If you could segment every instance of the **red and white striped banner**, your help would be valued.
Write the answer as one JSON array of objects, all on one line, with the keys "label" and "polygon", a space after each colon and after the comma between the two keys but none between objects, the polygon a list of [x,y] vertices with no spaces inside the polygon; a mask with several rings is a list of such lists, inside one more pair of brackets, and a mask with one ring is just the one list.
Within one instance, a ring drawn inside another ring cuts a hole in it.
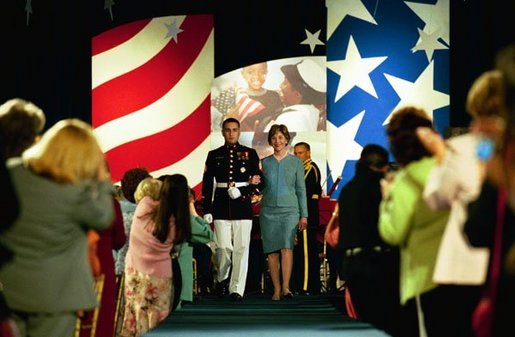
[{"label": "red and white striped banner", "polygon": [[187,177],[191,186],[197,190],[201,182],[205,158],[210,148],[210,92],[214,74],[214,32],[212,15],[193,15],[189,16],[167,16],[132,22],[104,32],[94,37],[92,43],[92,125],[106,155],[114,181],[119,181],[125,171],[137,166],[144,166],[156,177],[165,174],[181,173]]}]

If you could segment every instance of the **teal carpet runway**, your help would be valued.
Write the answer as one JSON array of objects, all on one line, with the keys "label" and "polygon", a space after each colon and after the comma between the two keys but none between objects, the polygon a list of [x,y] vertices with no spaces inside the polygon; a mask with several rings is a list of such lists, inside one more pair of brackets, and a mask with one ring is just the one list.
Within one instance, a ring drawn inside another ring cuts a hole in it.
[{"label": "teal carpet runway", "polygon": [[346,316],[343,307],[343,295],[326,295],[296,296],[292,299],[275,302],[271,301],[270,295],[257,295],[245,296],[243,302],[232,302],[228,299],[221,299],[214,297],[202,298],[184,306],[179,310],[174,312],[158,327],[143,336],[148,337],[163,337],[226,336],[230,337],[234,336],[243,337],[269,336],[280,337],[285,336],[304,337],[327,336],[352,337],[388,337],[385,333],[375,329],[368,324],[353,320]]}]

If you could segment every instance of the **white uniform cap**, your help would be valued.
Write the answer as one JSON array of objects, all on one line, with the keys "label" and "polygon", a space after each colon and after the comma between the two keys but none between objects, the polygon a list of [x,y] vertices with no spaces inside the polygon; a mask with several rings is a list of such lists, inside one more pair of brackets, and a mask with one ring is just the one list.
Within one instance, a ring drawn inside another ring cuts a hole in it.
[{"label": "white uniform cap", "polygon": [[316,91],[321,92],[326,92],[326,73],[318,63],[310,59],[306,59],[298,63],[297,68],[300,75],[306,84]]}]

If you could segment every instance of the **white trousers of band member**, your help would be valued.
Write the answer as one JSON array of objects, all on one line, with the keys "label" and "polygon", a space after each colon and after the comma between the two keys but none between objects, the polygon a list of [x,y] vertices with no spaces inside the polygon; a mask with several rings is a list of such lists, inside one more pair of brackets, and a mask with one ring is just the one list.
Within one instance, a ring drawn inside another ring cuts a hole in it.
[{"label": "white trousers of band member", "polygon": [[232,263],[232,268],[231,277],[229,285],[229,293],[237,293],[243,296],[245,288],[248,266],[248,258],[249,254],[250,238],[252,227],[252,220],[214,220],[214,225],[215,229],[214,236],[214,241],[216,245],[216,260],[218,271],[216,278],[218,282],[225,280],[229,275]]}]

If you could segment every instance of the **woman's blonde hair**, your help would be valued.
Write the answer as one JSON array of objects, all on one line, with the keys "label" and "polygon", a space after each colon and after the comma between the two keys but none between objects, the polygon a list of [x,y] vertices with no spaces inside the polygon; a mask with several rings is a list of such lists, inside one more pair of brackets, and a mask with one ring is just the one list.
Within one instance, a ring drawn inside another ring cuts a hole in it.
[{"label": "woman's blonde hair", "polygon": [[481,74],[473,83],[468,93],[466,101],[466,108],[469,114],[474,117],[498,116],[503,117],[507,116],[506,97],[506,91],[504,79],[502,73],[497,70],[489,70]]},{"label": "woman's blonde hair", "polygon": [[83,180],[98,180],[99,166],[105,162],[101,149],[90,125],[78,119],[66,119],[58,122],[53,126],[44,134],[39,142],[23,154],[24,161],[33,172],[42,176],[45,176],[57,182],[64,183],[77,183]]},{"label": "woman's blonde hair", "polygon": [[134,199],[137,204],[143,197],[148,196],[157,201],[159,199],[162,183],[160,180],[150,177],[149,177],[142,180],[138,185],[134,194]]}]

